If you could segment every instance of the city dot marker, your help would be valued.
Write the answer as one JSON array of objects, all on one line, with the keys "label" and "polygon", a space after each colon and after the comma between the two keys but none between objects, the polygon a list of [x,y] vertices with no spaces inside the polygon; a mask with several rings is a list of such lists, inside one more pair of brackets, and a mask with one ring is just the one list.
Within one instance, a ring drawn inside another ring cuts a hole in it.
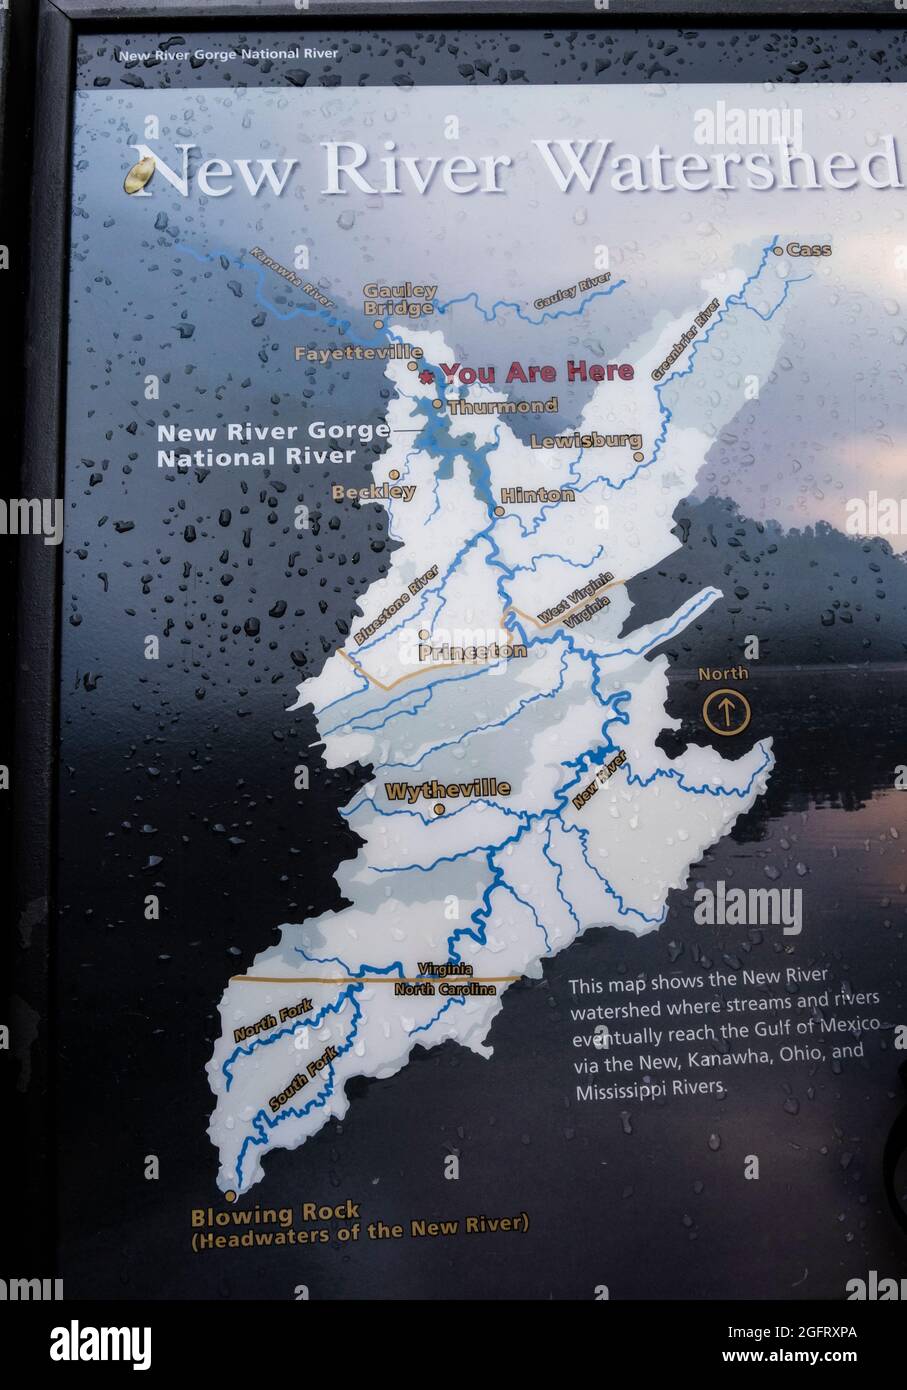
[{"label": "city dot marker", "polygon": [[229,1203],[235,1202],[237,1197],[237,1193],[233,1189],[225,1191],[225,1200]]},{"label": "city dot marker", "polygon": [[429,639],[430,635],[429,631],[425,629],[420,629],[418,632],[418,636],[421,641],[426,641]]},{"label": "city dot marker", "polygon": [[380,319],[376,319],[374,322],[374,326],[375,330],[379,330],[384,327],[384,321]]},{"label": "city dot marker", "polygon": [[640,451],[635,451],[633,455],[634,461],[638,462],[642,462],[645,457],[644,453]]},{"label": "city dot marker", "polygon": [[439,816],[444,815],[446,807],[441,803],[436,803],[433,809],[435,814]]},{"label": "city dot marker", "polygon": [[406,364],[409,371],[418,371],[418,363],[415,361],[411,361]]},{"label": "city dot marker", "polygon": [[442,401],[437,398],[433,400],[432,404],[435,409],[441,409],[442,405]]},{"label": "city dot marker", "polygon": [[395,469],[391,469],[388,476],[391,480],[395,480],[399,479],[400,475],[399,470]]},{"label": "city dot marker", "polygon": [[777,256],[781,256],[783,253],[783,249],[780,245],[773,248],[773,253]]},{"label": "city dot marker", "polygon": [[503,506],[498,505],[493,508],[494,515],[498,516],[502,516],[505,514],[505,510]]}]

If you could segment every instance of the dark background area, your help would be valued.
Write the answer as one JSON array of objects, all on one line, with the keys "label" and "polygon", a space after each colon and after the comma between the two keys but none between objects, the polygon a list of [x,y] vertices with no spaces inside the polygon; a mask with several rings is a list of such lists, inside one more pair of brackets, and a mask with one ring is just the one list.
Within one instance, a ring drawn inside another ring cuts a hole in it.
[{"label": "dark background area", "polygon": [[[60,769],[61,844],[43,837],[30,805],[14,841],[9,807],[19,793],[0,797],[7,882],[13,881],[13,846],[29,890],[5,916],[5,973],[19,999],[16,1056],[1,1056],[10,1145],[4,1147],[6,1192],[20,1194],[21,1230],[7,1230],[10,1273],[54,1272],[62,1221],[71,1297],[291,1297],[299,1266],[284,1259],[250,1280],[250,1267],[227,1259],[201,1272],[186,1253],[186,1209],[212,1200],[214,1160],[201,1120],[211,1103],[203,1071],[225,975],[269,942],[278,923],[333,904],[335,864],[355,850],[336,813],[362,773],[352,770],[318,780],[317,807],[293,803],[287,772],[314,737],[311,723],[281,715],[295,674],[280,650],[283,687],[264,680],[252,690],[253,716],[222,728],[198,694],[202,677],[174,664],[171,689],[139,690],[104,707],[105,684],[90,667],[62,696],[61,729],[69,755]],[[600,1242],[612,1241],[601,1280],[626,1297],[676,1294],[678,1268],[691,1269],[688,1294],[706,1297],[717,1268],[734,1268],[740,1230],[761,1225],[766,1202],[798,1204],[781,1178],[738,1192],[737,1221],[726,1219],[731,1169],[753,1141],[741,1115],[718,1151],[708,1141],[721,1119],[703,1108],[690,1113],[679,1156],[663,1143],[663,1117],[651,1113],[603,1157],[601,1133],[588,1117],[561,1119],[567,980],[584,969],[604,974],[626,970],[627,939],[611,931],[594,933],[548,967],[544,981],[512,989],[492,1035],[497,1057],[487,1064],[450,1046],[420,1055],[392,1082],[365,1086],[344,1127],[332,1126],[295,1154],[274,1154],[260,1196],[269,1203],[379,1192],[373,1208],[387,1220],[420,1210],[506,1209],[514,1181],[543,1195],[535,1252],[498,1245],[439,1253],[437,1266],[415,1262],[411,1250],[375,1248],[350,1272],[348,1253],[332,1250],[314,1273],[318,1296],[362,1296],[390,1286],[398,1297],[588,1297],[589,1266],[572,1247],[585,1219]],[[480,31],[407,46],[363,32],[361,55],[324,82],[395,81],[886,80],[905,71],[906,32],[857,33],[842,24],[792,34],[752,27],[731,33],[673,26],[661,35],[591,34],[585,22],[570,40]],[[759,820],[808,796],[857,809],[891,765],[904,724],[903,686],[878,679],[830,717],[795,688],[764,702],[761,718],[783,740],[776,752],[787,771],[724,849],[760,836]],[[903,1249],[880,1202],[873,1156],[899,1101],[893,1081],[888,1116],[862,1114],[858,1092],[825,1095],[824,1122],[811,1127],[806,1146],[818,1200],[791,1239],[791,1265],[825,1251],[820,1282],[792,1288],[791,1296],[825,1295],[865,1267],[864,1255],[835,1254],[844,1236],[904,1271]],[[30,157],[35,7],[21,3],[0,21],[12,44],[3,133],[3,240],[10,244],[13,273],[0,276],[11,340],[24,342],[27,281],[29,189],[49,173]],[[379,537],[364,512],[360,535],[315,536],[295,602],[307,610],[307,675],[332,647],[369,575]],[[0,538],[0,581],[12,596],[16,557],[41,547],[25,564],[19,611],[29,614],[13,673],[14,604],[4,612],[5,690],[39,652],[55,650],[55,614],[29,580],[36,563],[43,583],[59,557],[38,540]],[[845,893],[828,901],[823,950],[848,969],[848,918],[855,908],[880,920],[861,967],[869,976],[891,957],[881,893],[865,901]],[[53,995],[43,998],[48,951],[34,873],[48,850],[62,849],[64,870],[52,935]],[[642,969],[664,968],[674,952],[719,948],[681,939],[690,903],[672,905],[672,923],[633,949]],[[25,699],[4,726],[3,761],[32,773],[33,723],[56,714]],[[262,643],[244,630],[211,654],[208,675],[219,685],[244,678]],[[173,906],[156,935],[133,928],[133,901],[160,878]],[[780,1156],[790,1147],[783,1096],[758,1099],[762,1143]],[[17,353],[9,391],[8,478],[22,445],[20,413],[27,353]],[[772,1228],[762,1228],[747,1278],[752,1297],[780,1293],[770,1267]],[[816,614],[817,642],[802,661],[860,660]],[[100,39],[91,62],[78,65],[80,83],[126,80]],[[147,535],[141,521],[122,548],[142,574]],[[854,738],[853,711],[879,704],[886,719],[856,724],[862,735],[842,757],[842,740]],[[439,1181],[444,1152],[465,1154],[460,1185]],[[140,1165],[149,1151],[162,1156],[164,1180],[144,1183]],[[737,645],[709,614],[708,653]],[[244,68],[222,80],[281,82],[285,74]],[[698,1184],[721,1186],[703,1215],[693,1212]],[[33,343],[62,335],[62,324],[30,322]],[[339,578],[322,613],[318,564]],[[546,1286],[537,1274],[554,1249],[565,1264]],[[655,1242],[665,1255],[654,1269],[637,1258]],[[150,86],[161,74],[144,66],[130,77]],[[846,7],[848,12],[891,15],[886,5]],[[680,679],[669,712],[686,713]],[[215,80],[204,68],[184,74],[192,84]],[[85,482],[81,473],[64,482],[68,500]],[[38,252],[31,273],[53,273]],[[283,596],[275,590],[261,594],[265,610]],[[768,942],[748,943],[761,957],[775,948]],[[679,666],[695,665],[695,653],[677,653]],[[825,23],[836,6],[815,5]],[[537,1086],[525,1063],[538,1058]],[[628,1219],[612,1220],[619,1199]]]}]

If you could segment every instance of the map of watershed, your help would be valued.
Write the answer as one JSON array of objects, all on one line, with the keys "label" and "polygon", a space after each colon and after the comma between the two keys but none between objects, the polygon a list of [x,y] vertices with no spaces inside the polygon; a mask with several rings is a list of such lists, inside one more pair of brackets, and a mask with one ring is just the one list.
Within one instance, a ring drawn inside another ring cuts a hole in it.
[{"label": "map of watershed", "polygon": [[[318,676],[299,685],[298,705],[314,704],[327,766],[371,765],[372,780],[343,811],[363,847],[337,874],[347,908],[282,928],[281,942],[230,981],[220,1005],[223,1030],[208,1068],[217,1102],[209,1131],[220,1155],[219,1184],[231,1200],[260,1181],[269,1151],[298,1146],[350,1106],[345,1085],[353,1076],[388,1078],[407,1063],[414,1046],[434,1047],[449,1039],[490,1058],[487,1036],[509,986],[592,927],[608,924],[638,935],[658,929],[666,914],[668,893],[686,884],[691,866],[763,793],[773,764],[770,738],[734,761],[699,746],[670,761],[655,742],[666,726],[667,660],[653,653],[723,595],[709,587],[658,621],[634,627],[625,584],[679,547],[671,513],[693,487],[713,437],[674,418],[687,383],[711,370],[702,350],[720,327],[730,350],[757,335],[764,361],[778,351],[781,321],[806,274],[783,257],[775,237],[752,260],[703,281],[699,299],[605,369],[573,427],[553,432],[545,419],[557,402],[529,381],[525,405],[476,380],[464,386],[443,323],[452,303],[436,298],[437,329],[387,325],[378,340],[395,354],[387,357],[389,444],[362,499],[386,505],[394,549],[388,573],[360,599],[361,618]],[[483,304],[464,286],[460,298],[485,322],[509,315],[527,352],[509,368],[509,380],[529,375],[526,363],[548,362],[545,331],[560,318],[606,315],[627,285],[601,273],[596,290],[572,285],[558,307],[524,310],[518,303]],[[513,414],[532,421],[528,441],[513,432]],[[349,333],[348,341],[373,349],[377,341]],[[414,295],[413,282],[387,288]]]},{"label": "map of watershed", "polygon": [[[299,920],[284,920],[275,945],[253,953],[275,921],[250,922],[219,1001],[220,1029],[207,1065],[220,1190],[233,1202],[263,1180],[272,1151],[297,1148],[349,1109],[351,1081],[393,1077],[419,1049],[453,1042],[494,1064],[489,1033],[513,982],[532,977],[591,928],[656,933],[694,867],[767,792],[779,737],[747,732],[728,746],[671,745],[666,644],[688,650],[707,610],[730,603],[716,566],[705,584],[690,564],[635,616],[631,586],[684,546],[678,504],[732,487],[754,526],[846,525],[842,499],[864,492],[867,451],[894,469],[896,451],[853,430],[837,402],[859,376],[872,411],[887,390],[880,332],[898,334],[897,203],[904,181],[894,134],[904,122],[901,88],[851,84],[832,109],[822,86],[798,85],[796,109],[756,87],[687,86],[357,89],[82,90],[77,99],[75,262],[87,276],[72,331],[128,395],[138,376],[173,363],[164,398],[119,436],[153,515],[166,515],[160,544],[183,559],[184,582],[237,583],[210,625],[210,647],[259,631],[262,594],[280,585],[267,647],[282,664],[311,636],[313,657],[293,699],[280,671],[244,653],[255,683],[272,676],[269,716],[310,732],[287,813],[306,819],[305,777],[343,769],[357,789],[338,807],[356,851],[335,869],[336,898],[303,888]],[[284,557],[313,517],[323,536],[340,527],[358,570],[313,572]],[[199,588],[182,613],[181,648],[201,664],[208,607]],[[267,526],[228,555],[230,517],[248,515],[251,487],[269,511]],[[130,347],[110,331],[110,313],[132,316],[151,298],[161,314]],[[716,688],[711,720],[738,718],[743,696]],[[213,693],[228,720],[242,712],[227,677]],[[736,438],[738,446],[734,474],[714,460]],[[92,463],[75,423],[69,449]],[[105,283],[128,287],[107,310]],[[104,222],[79,224],[83,202]]]}]

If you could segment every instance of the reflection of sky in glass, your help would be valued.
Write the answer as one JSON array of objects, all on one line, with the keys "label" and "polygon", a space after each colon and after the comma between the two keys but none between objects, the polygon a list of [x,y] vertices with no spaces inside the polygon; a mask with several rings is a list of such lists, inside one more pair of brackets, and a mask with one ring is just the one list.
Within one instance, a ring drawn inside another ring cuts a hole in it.
[{"label": "reflection of sky in glass", "polygon": [[[149,266],[158,259],[158,280],[172,275],[177,239],[206,252],[261,244],[287,266],[302,241],[311,248],[311,276],[361,324],[361,284],[369,280],[438,282],[440,299],[475,291],[483,305],[502,298],[528,302],[595,272],[596,247],[608,245],[614,277],[628,279],[628,291],[601,301],[580,321],[564,320],[532,340],[507,311],[489,325],[469,306],[436,320],[461,360],[506,362],[535,345],[552,361],[591,352],[615,360],[665,311],[674,315],[699,301],[701,279],[736,265],[749,269],[767,240],[833,241],[833,257],[803,264],[815,279],[785,320],[786,336],[772,382],[757,401],[742,401],[737,419],[718,437],[699,482],[702,491],[732,492],[748,515],[800,525],[823,518],[844,529],[846,500],[870,491],[896,496],[907,460],[907,394],[905,378],[907,249],[905,190],[684,192],[619,194],[602,185],[593,193],[559,193],[530,145],[533,138],[611,139],[610,153],[648,153],[657,142],[670,154],[713,151],[695,141],[696,112],[717,102],[763,109],[790,99],[787,93],[756,86],[487,89],[351,89],[337,95],[315,90],[88,91],[77,94],[75,255],[90,254],[107,273],[127,272],[140,298],[160,293]],[[324,139],[367,143],[375,166],[389,140],[400,155],[511,154],[515,163],[501,174],[505,194],[456,197],[440,186],[388,196],[325,197]],[[192,158],[299,159],[284,195],[180,198],[158,174],[150,198],[125,199],[120,186],[149,113],[160,117],[160,140],[150,142],[175,168],[179,141],[199,146]],[[806,149],[819,159],[838,149],[863,159],[885,133],[903,131],[907,98],[893,85],[797,86]],[[91,210],[90,249],[80,235],[79,207]],[[460,139],[444,139],[445,119],[459,117]],[[746,361],[731,365],[742,379]]]}]

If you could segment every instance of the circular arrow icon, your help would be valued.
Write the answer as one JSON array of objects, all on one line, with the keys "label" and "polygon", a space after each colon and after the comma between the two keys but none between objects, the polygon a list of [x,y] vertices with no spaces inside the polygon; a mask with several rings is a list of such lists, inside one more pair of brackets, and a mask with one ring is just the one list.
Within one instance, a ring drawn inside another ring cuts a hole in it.
[{"label": "circular arrow icon", "polygon": [[751,708],[746,698],[738,691],[731,689],[718,689],[709,694],[703,704],[702,711],[704,722],[711,731],[722,736],[734,736],[744,731],[751,721]]}]

